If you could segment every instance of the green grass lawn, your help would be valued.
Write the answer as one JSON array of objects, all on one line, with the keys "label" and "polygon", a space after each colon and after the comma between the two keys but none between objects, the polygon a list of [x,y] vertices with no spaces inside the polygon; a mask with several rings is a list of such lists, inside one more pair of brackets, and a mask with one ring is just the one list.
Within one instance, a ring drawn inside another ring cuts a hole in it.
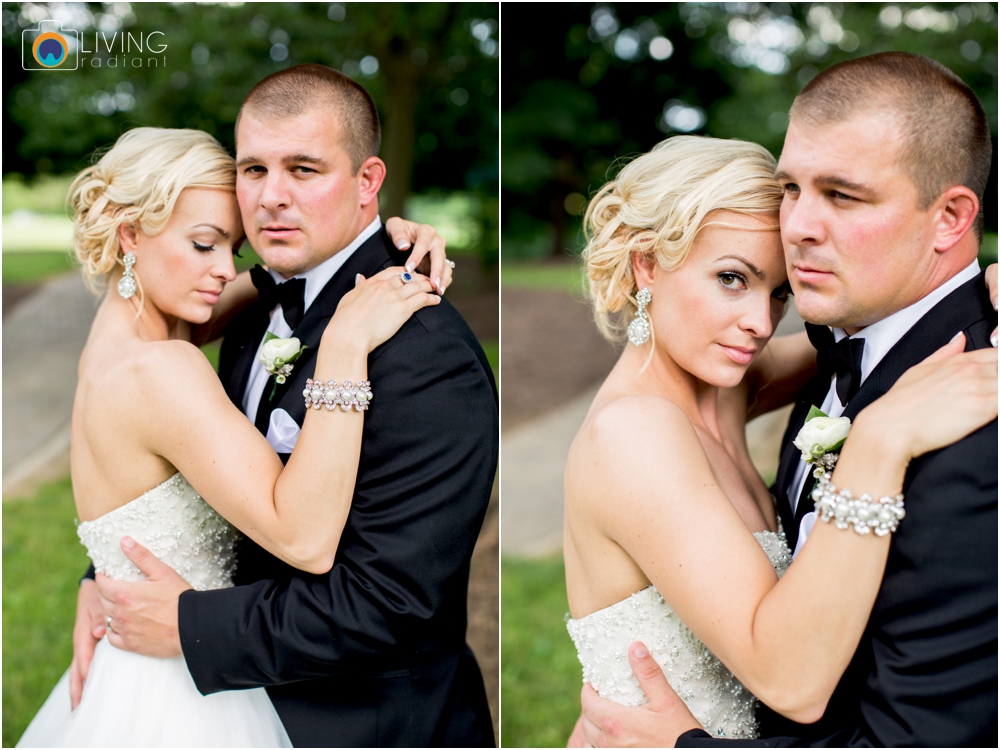
[{"label": "green grass lawn", "polygon": [[580,711],[579,698],[582,682],[582,671],[572,642],[565,626],[565,616],[568,611],[563,563],[561,558],[535,561],[503,560],[501,568],[501,722],[502,744],[507,747],[564,747]]},{"label": "green grass lawn", "polygon": [[495,339],[489,339],[485,340],[481,340],[480,343],[484,351],[493,370],[495,379],[499,377],[500,351],[499,340]]},{"label": "green grass lawn", "polygon": [[25,211],[17,214],[4,214],[2,221],[3,247],[4,254],[15,252],[53,251],[62,252],[72,246],[73,222],[64,214],[39,214]]},{"label": "green grass lawn", "polygon": [[546,262],[512,261],[504,260],[501,264],[501,287],[520,288],[567,292],[579,297],[584,294],[584,279],[581,265],[576,262]]},{"label": "green grass lawn", "polygon": [[50,277],[67,272],[78,267],[72,255],[66,252],[56,252],[42,251],[33,252],[4,253],[2,257],[2,280],[4,284],[28,284],[39,283]]},{"label": "green grass lawn", "polygon": [[3,702],[2,741],[4,748],[13,746],[70,663],[72,656],[72,637],[78,582],[88,566],[86,553],[77,536],[74,522],[76,515],[70,479],[66,479],[41,487],[33,498],[3,502],[3,578],[2,582],[3,634],[2,656]]}]

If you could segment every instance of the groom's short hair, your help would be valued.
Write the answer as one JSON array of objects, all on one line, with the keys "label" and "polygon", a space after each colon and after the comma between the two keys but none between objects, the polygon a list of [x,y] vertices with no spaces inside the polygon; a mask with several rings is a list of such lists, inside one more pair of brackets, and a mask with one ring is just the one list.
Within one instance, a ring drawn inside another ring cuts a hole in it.
[{"label": "groom's short hair", "polygon": [[980,201],[980,210],[975,223],[976,234],[981,241],[983,230],[983,197],[991,166],[992,148],[988,122],[982,105],[972,89],[948,68],[929,58],[905,52],[885,52],[841,62],[817,74],[797,96],[790,111],[790,118],[818,124],[841,122],[857,115],[889,112],[899,121],[904,142],[900,157],[917,187],[921,209],[925,209],[948,188],[962,184],[976,193]]},{"label": "groom's short hair", "polygon": [[236,122],[236,130],[244,113],[273,118],[295,117],[313,109],[329,109],[335,112],[341,124],[344,137],[343,145],[351,160],[353,171],[357,173],[365,159],[379,154],[381,135],[381,126],[376,106],[367,91],[348,76],[329,67],[317,64],[301,64],[277,72],[263,79],[252,88],[242,103]]}]

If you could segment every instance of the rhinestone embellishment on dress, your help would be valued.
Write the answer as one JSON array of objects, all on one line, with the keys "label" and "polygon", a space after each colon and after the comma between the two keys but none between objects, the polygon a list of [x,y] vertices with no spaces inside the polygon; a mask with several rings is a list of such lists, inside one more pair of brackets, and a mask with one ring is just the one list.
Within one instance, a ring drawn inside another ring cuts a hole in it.
[{"label": "rhinestone embellishment on dress", "polygon": [[134,500],[94,520],[79,523],[77,532],[97,571],[115,580],[134,581],[146,578],[121,550],[120,541],[126,534],[151,551],[156,557],[176,571],[197,591],[231,587],[235,568],[235,545],[240,533],[206,503],[181,474],[177,474]]},{"label": "rhinestone embellishment on dress", "polygon": [[[637,640],[642,640],[663,670],[670,684],[710,735],[735,739],[755,738],[757,734],[755,715],[756,699],[685,625],[652,585],[624,600],[577,620],[567,619],[567,627],[576,647],[583,670],[583,681],[593,686],[601,696],[626,706],[639,706],[648,702],[628,662],[628,648]],[[792,558],[783,534],[766,531],[754,534],[780,577],[787,570]]]}]

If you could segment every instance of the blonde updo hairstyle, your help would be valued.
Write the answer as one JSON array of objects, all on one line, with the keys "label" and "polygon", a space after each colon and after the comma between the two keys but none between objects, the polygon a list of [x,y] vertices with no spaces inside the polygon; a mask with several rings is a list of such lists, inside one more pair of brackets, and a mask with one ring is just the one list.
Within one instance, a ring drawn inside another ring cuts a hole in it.
[{"label": "blonde updo hairstyle", "polygon": [[[592,198],[585,215],[584,229],[588,242],[583,254],[597,326],[604,337],[614,342],[621,341],[629,317],[638,308],[635,296],[638,291],[632,268],[633,252],[655,257],[661,268],[674,270],[683,262],[702,227],[716,225],[746,228],[706,219],[714,212],[723,211],[777,218],[783,192],[774,177],[776,162],[770,153],[760,145],[743,141],[694,136],[677,136],[660,142],[649,152],[632,160]],[[777,221],[761,229],[777,230]]]},{"label": "blonde updo hairstyle", "polygon": [[[235,161],[212,136],[200,130],[139,127],[126,132],[96,163],[80,172],[71,185],[66,202],[74,221],[74,253],[82,266],[84,280],[96,294],[103,290],[116,268],[124,268],[123,254],[118,235],[119,225],[130,225],[150,236],[158,234],[167,224],[181,192],[188,188],[214,188],[235,193]],[[133,270],[141,300],[140,266]]]}]

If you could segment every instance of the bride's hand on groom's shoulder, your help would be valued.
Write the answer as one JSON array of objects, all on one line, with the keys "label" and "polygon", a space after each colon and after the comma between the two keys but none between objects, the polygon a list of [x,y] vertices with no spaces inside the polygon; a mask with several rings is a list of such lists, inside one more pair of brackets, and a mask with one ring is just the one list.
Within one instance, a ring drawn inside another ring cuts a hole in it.
[{"label": "bride's hand on groom's shoulder", "polygon": [[[668,683],[660,667],[642,643],[636,642],[629,648],[629,661],[642,689],[647,696],[648,704],[637,707],[626,707],[600,697],[590,685],[585,684],[581,695],[582,715],[579,723],[586,742],[593,747],[673,747],[681,734],[702,727]],[[571,743],[578,733],[575,728]]]},{"label": "bride's hand on groom's shoulder", "polygon": [[907,461],[928,452],[950,445],[997,418],[997,381],[998,351],[992,348],[964,351],[966,340],[964,334],[958,333],[950,342],[904,373],[883,397],[861,411],[856,420],[850,439],[855,439],[855,432],[868,431],[870,442],[889,444]]},{"label": "bride's hand on groom's shoulder", "polygon": [[408,271],[417,270],[429,278],[439,294],[443,294],[452,281],[454,264],[448,262],[445,249],[447,241],[437,233],[433,226],[426,224],[420,224],[397,217],[392,217],[386,223],[386,230],[396,247],[402,251],[413,248],[405,266]]},{"label": "bride's hand on groom's shoulder", "polygon": [[[359,274],[356,279],[356,287],[341,298],[335,314],[324,332],[322,345],[333,347],[332,351],[355,351],[359,349],[366,355],[393,336],[406,321],[418,310],[424,307],[439,304],[441,300],[426,277],[416,273],[411,275],[401,267],[390,267],[366,279]],[[412,279],[406,283],[400,278],[404,273]]]}]

